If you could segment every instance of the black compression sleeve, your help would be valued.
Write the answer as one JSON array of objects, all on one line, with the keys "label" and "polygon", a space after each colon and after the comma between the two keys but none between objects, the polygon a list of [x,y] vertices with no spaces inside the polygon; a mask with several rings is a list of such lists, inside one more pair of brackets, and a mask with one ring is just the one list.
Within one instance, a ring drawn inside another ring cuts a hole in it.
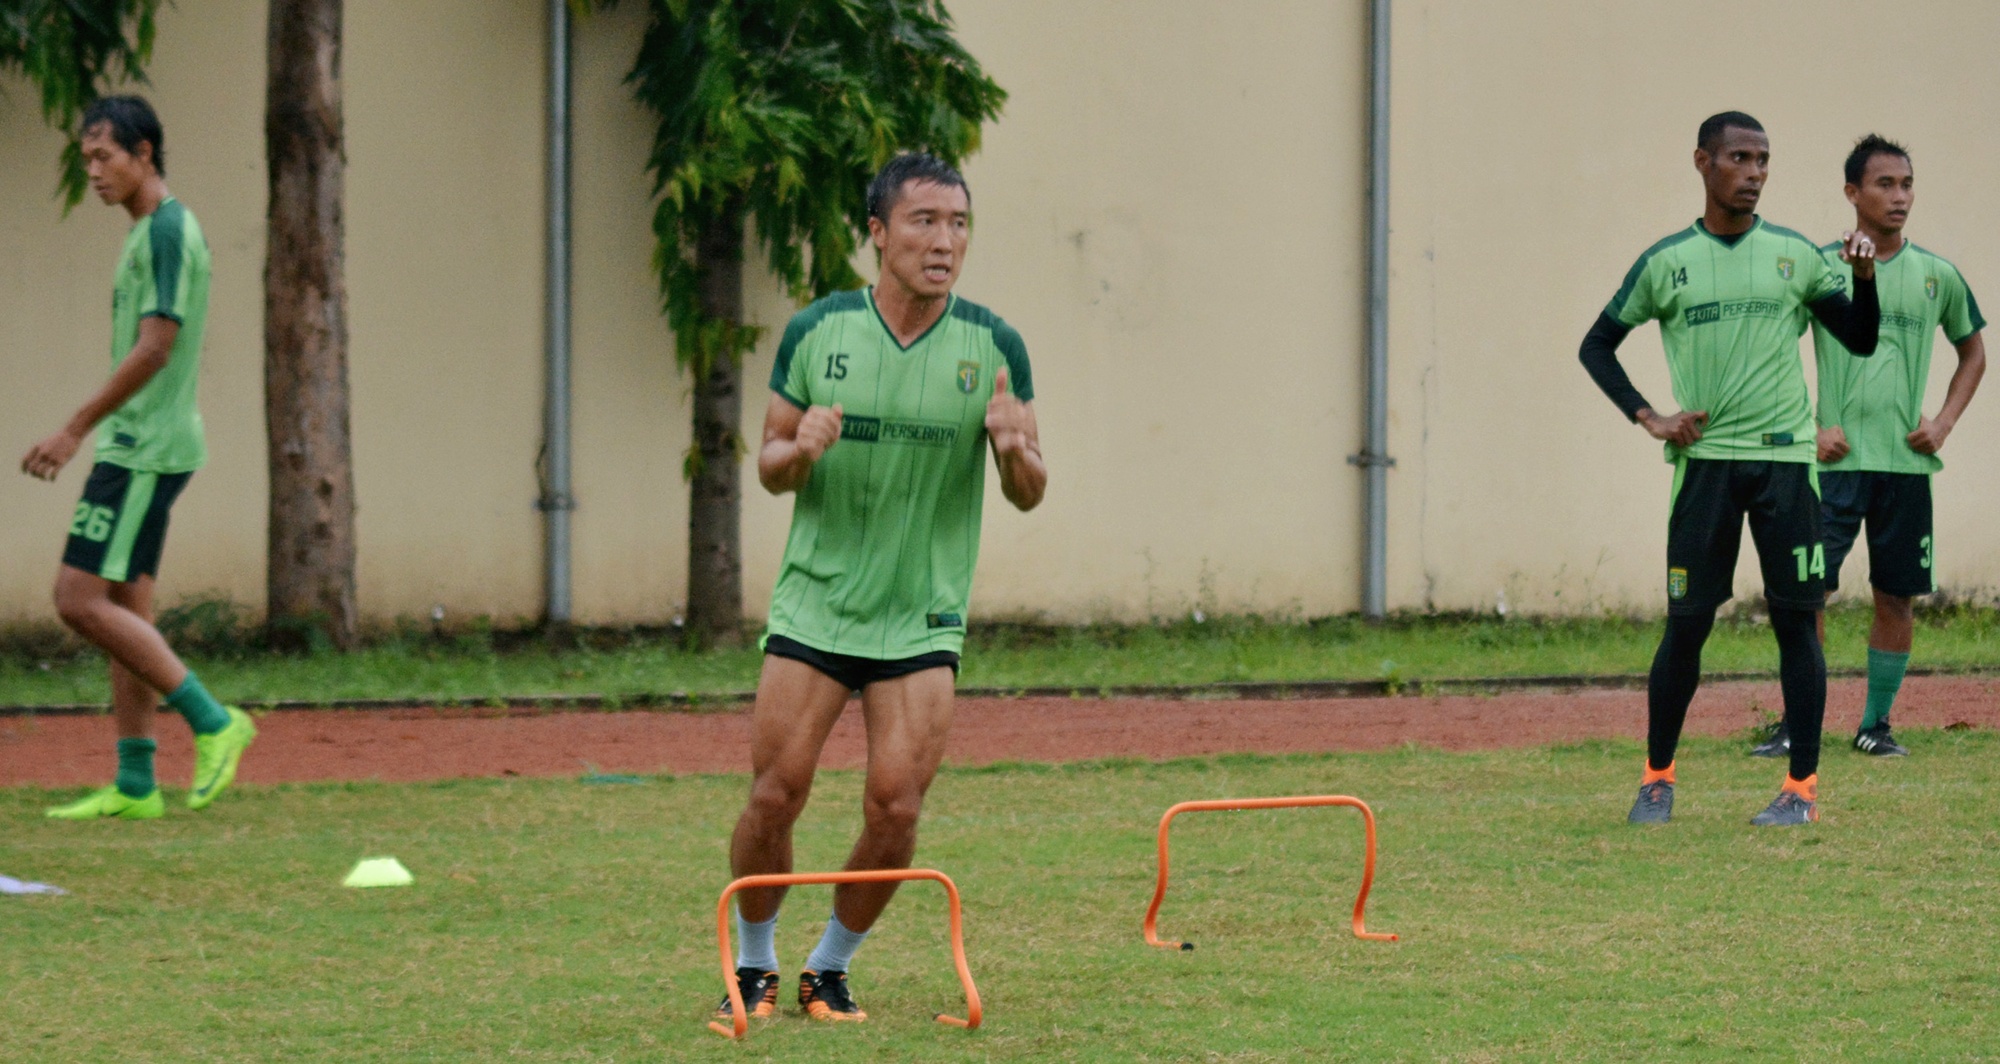
[{"label": "black compression sleeve", "polygon": [[1580,361],[1600,388],[1629,420],[1636,421],[1637,412],[1650,406],[1632,384],[1617,357],[1616,350],[1631,330],[1608,314],[1602,312],[1583,340],[1579,355]]},{"label": "black compression sleeve", "polygon": [[1873,354],[1877,345],[1881,314],[1875,278],[1855,278],[1853,300],[1836,293],[1808,305],[1808,310],[1854,355],[1866,357]]}]

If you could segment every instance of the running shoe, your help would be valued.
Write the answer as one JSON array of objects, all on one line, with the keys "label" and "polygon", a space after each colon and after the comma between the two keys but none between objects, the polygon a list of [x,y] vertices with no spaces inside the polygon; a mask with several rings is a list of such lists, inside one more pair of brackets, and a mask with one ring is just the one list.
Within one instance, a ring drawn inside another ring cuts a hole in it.
[{"label": "running shoe", "polygon": [[187,807],[198,810],[210,805],[234,779],[242,756],[256,736],[257,730],[250,717],[240,709],[226,706],[230,721],[220,732],[195,737],[196,762],[192,788],[187,799]]},{"label": "running shoe", "polygon": [[1644,785],[1639,789],[1638,796],[1628,816],[1628,822],[1633,824],[1650,823],[1666,823],[1671,819],[1674,791],[1674,783],[1664,780],[1658,780]]},{"label": "running shoe", "polygon": [[1792,790],[1781,790],[1766,809],[1752,818],[1751,823],[1759,827],[1801,825],[1818,821],[1816,800],[1810,799]]},{"label": "running shoe", "polygon": [[164,798],[157,787],[144,797],[135,799],[125,795],[113,784],[73,803],[48,809],[45,814],[46,818],[70,820],[92,820],[102,818],[112,818],[136,820],[161,818],[164,814]]},{"label": "running shoe", "polygon": [[1753,747],[1750,752],[1751,756],[1763,758],[1773,758],[1788,757],[1791,749],[1791,739],[1782,719],[1771,727],[1763,740]]},{"label": "running shoe", "polygon": [[1891,734],[1889,724],[1885,721],[1871,728],[1858,731],[1853,740],[1853,749],[1877,757],[1899,757],[1908,755],[1908,750],[1894,740]]},{"label": "running shoe", "polygon": [[806,970],[800,974],[799,1003],[812,1019],[824,1022],[863,1022],[867,1017],[850,995],[847,984],[847,973],[842,971],[817,972]]},{"label": "running shoe", "polygon": [[[735,974],[739,992],[751,1017],[762,1018],[769,1017],[775,1013],[780,981],[780,973],[773,971],[761,971],[753,967],[738,967]],[[733,1018],[733,1002],[726,993],[715,1010],[715,1018],[727,1022]]]}]

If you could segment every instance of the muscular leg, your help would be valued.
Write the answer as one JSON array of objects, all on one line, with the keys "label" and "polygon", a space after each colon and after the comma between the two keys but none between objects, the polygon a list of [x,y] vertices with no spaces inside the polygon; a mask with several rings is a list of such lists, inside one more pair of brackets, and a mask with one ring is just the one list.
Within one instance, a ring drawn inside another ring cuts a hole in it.
[{"label": "muscular leg", "polygon": [[1669,615],[1666,628],[1650,671],[1648,689],[1648,767],[1662,772],[1672,764],[1687,712],[1700,681],[1701,652],[1715,620],[1714,609],[1699,615]]},{"label": "muscular leg", "polygon": [[1874,591],[1874,619],[1869,638],[1867,694],[1862,730],[1866,731],[1886,724],[1905,675],[1913,642],[1914,626],[1913,598],[1893,595],[1878,590]]},{"label": "muscular leg", "polygon": [[[753,710],[752,760],[754,776],[748,801],[731,839],[731,869],[734,876],[791,872],[792,868],[792,828],[808,798],[820,752],[850,693],[843,685],[803,662],[772,655],[764,659]],[[786,891],[781,887],[740,891],[736,896],[740,918],[759,924],[775,916]]]},{"label": "muscular leg", "polygon": [[[110,662],[112,701],[118,738],[152,738],[161,692],[113,658]],[[110,583],[109,594],[112,604],[129,612],[151,626],[153,618],[153,596],[155,581],[151,576],[142,576],[126,583]]]},{"label": "muscular leg", "polygon": [[1913,644],[1914,620],[1913,598],[1891,595],[1879,590],[1874,590],[1874,617],[1869,640],[1869,648],[1895,653],[1910,653]]},{"label": "muscular leg", "polygon": [[[863,702],[868,728],[869,753],[863,805],[864,829],[845,866],[848,870],[907,868],[915,853],[920,806],[942,760],[953,709],[953,671],[940,667],[872,684],[864,691]],[[842,884],[836,889],[834,909],[841,925],[855,933],[868,931],[895,894],[897,882],[873,884]]]},{"label": "muscular leg", "polygon": [[[67,566],[60,567],[54,590],[55,604],[63,623],[103,651],[119,666],[159,694],[173,693],[188,678],[188,671],[150,621],[152,581],[143,577],[144,589],[113,593],[119,585],[96,575]],[[135,612],[129,601],[145,606],[146,614]]]}]

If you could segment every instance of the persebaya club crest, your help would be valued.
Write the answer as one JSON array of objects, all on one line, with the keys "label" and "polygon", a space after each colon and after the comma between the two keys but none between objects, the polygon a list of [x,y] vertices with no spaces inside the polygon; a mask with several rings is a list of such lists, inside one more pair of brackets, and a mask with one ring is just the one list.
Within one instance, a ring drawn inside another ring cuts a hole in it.
[{"label": "persebaya club crest", "polygon": [[1668,592],[1670,599],[1680,600],[1685,598],[1688,588],[1688,573],[1686,569],[1675,567],[1668,570]]},{"label": "persebaya club crest", "polygon": [[980,368],[978,362],[958,362],[957,379],[959,390],[965,394],[973,394],[979,386]]},{"label": "persebaya club crest", "polygon": [[1934,301],[1937,299],[1938,291],[1938,281],[1936,277],[1927,277],[1924,282],[1924,288],[1928,299]]},{"label": "persebaya club crest", "polygon": [[1777,269],[1781,278],[1788,281],[1793,278],[1795,263],[1793,259],[1780,257],[1777,261]]}]

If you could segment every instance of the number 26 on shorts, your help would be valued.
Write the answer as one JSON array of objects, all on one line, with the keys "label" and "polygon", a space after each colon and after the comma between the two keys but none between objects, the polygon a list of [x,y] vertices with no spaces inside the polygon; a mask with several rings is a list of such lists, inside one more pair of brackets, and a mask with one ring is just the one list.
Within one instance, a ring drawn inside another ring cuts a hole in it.
[{"label": "number 26 on shorts", "polygon": [[110,507],[95,506],[84,500],[77,505],[70,530],[71,535],[80,536],[93,543],[103,543],[110,535],[112,519],[117,515]]}]

